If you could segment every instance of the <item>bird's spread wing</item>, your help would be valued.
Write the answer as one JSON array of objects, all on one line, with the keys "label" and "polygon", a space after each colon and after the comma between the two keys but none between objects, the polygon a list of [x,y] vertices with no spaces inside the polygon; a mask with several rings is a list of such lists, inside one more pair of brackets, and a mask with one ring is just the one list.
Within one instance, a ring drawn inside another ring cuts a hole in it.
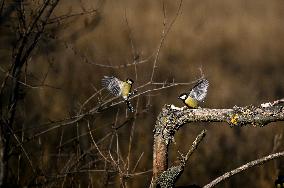
[{"label": "bird's spread wing", "polygon": [[117,96],[119,96],[121,93],[121,89],[123,82],[117,78],[112,76],[111,77],[107,76],[104,76],[103,80],[102,78],[102,86],[109,90],[111,93]]},{"label": "bird's spread wing", "polygon": [[189,95],[193,98],[199,101],[203,101],[207,94],[207,90],[209,85],[209,81],[205,79],[200,80],[195,86],[194,86]]}]

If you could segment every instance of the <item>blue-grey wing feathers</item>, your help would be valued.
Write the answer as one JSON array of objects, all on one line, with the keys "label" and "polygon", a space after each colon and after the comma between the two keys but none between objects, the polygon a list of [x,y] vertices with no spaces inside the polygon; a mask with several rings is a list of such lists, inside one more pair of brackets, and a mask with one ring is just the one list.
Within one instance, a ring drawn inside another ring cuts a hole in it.
[{"label": "blue-grey wing feathers", "polygon": [[209,84],[209,81],[205,79],[203,79],[199,81],[192,89],[189,94],[189,96],[199,101],[203,101],[205,98],[206,97]]},{"label": "blue-grey wing feathers", "polygon": [[[118,96],[122,95],[123,81],[122,81],[115,77],[111,76],[103,76],[105,77],[101,80],[102,82],[102,86],[106,88],[108,90],[113,94],[117,96]],[[130,102],[129,102],[127,97],[125,98],[123,97],[127,106],[129,110],[129,111],[134,112],[134,109]]]},{"label": "blue-grey wing feathers", "polygon": [[117,96],[119,96],[121,93],[122,81],[115,77],[111,76],[110,77],[108,76],[104,76],[104,78],[102,80],[102,86],[109,90],[111,93]]}]

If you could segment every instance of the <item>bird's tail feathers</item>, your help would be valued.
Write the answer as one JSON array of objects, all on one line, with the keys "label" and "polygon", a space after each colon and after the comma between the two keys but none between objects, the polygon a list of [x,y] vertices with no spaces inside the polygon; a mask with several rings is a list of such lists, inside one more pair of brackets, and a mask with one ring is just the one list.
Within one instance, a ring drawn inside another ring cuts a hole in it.
[{"label": "bird's tail feathers", "polygon": [[126,106],[127,104],[128,109],[130,112],[134,112],[134,108],[130,102],[131,101],[125,100]]}]

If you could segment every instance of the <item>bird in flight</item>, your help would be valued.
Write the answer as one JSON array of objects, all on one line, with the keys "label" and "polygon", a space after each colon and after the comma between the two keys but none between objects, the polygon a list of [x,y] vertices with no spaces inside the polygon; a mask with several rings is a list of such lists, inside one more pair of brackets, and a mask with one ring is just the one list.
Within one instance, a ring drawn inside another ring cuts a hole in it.
[{"label": "bird in flight", "polygon": [[178,98],[182,100],[189,108],[196,108],[198,107],[198,103],[203,101],[205,98],[207,94],[209,83],[209,81],[205,79],[200,79],[197,84],[193,87],[189,93],[182,93]]},{"label": "bird in flight", "polygon": [[131,93],[132,86],[134,82],[132,79],[128,78],[124,81],[120,80],[117,78],[113,76],[104,76],[104,78],[102,80],[102,86],[104,87],[114,95],[117,96],[121,96],[124,100],[129,110],[129,111],[134,112],[134,108],[133,107],[129,101],[129,97],[134,93],[132,91]]}]

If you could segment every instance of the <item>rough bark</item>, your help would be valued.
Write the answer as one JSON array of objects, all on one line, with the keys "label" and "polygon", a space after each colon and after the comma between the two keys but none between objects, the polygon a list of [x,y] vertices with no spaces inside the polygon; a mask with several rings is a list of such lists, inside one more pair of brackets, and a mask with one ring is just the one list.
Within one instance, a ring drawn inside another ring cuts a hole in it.
[{"label": "rough bark", "polygon": [[163,172],[167,170],[168,166],[168,147],[172,140],[176,132],[182,125],[193,122],[227,122],[229,126],[237,126],[250,125],[262,127],[272,122],[280,121],[284,121],[284,106],[270,106],[266,107],[258,106],[260,107],[251,106],[239,107],[235,106],[231,109],[210,109],[206,108],[190,109],[186,107],[178,108],[172,105],[165,105],[162,110],[158,117],[155,125],[154,134],[153,159],[153,175],[152,182],[151,186],[155,188],[157,179]]}]

